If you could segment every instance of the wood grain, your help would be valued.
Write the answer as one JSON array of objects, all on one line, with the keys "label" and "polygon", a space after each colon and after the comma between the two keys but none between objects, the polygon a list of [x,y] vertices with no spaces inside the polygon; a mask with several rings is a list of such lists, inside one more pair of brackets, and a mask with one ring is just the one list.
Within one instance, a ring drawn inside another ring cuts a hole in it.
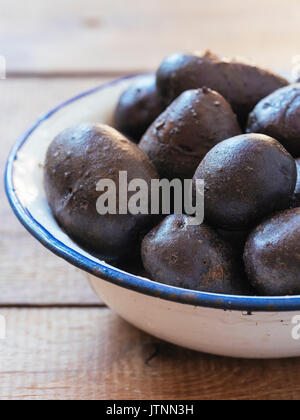
[{"label": "wood grain", "polygon": [[61,72],[65,73],[80,72],[129,72],[155,68],[165,55],[175,51],[200,50],[209,48],[221,54],[236,55],[244,55],[264,65],[288,68],[293,55],[300,54],[299,45],[300,30],[299,21],[300,4],[298,0],[255,0],[244,2],[238,0],[216,1],[207,2],[196,0],[190,0],[184,4],[181,0],[152,0],[148,2],[137,0],[69,0],[62,2],[58,0],[47,1],[29,0],[22,2],[15,0],[6,1],[1,0],[0,31],[0,54],[6,57],[8,70],[15,73],[34,72]]},{"label": "wood grain", "polygon": [[7,339],[0,341],[1,378],[0,385],[0,399],[80,399],[84,400],[101,399],[130,399],[134,400],[155,399],[201,399],[205,400],[226,399],[282,399],[300,399],[299,375],[300,371],[300,359],[265,361],[234,360],[206,355],[190,351],[164,343],[137,330],[126,323],[106,309],[21,309],[1,310],[0,314],[7,318]]},{"label": "wood grain", "polygon": [[[101,303],[98,298],[91,289],[83,274],[78,270],[49,252],[26,232],[13,214],[5,196],[3,183],[0,183],[0,305],[14,304],[47,305],[57,304],[80,305],[84,304],[93,305]],[[15,141],[40,115],[64,100],[82,91],[102,83],[107,79],[75,79],[44,80],[36,79],[34,80],[12,80],[0,81],[1,111],[0,115],[1,137],[0,160],[0,169],[3,176],[5,162],[9,151]]]}]

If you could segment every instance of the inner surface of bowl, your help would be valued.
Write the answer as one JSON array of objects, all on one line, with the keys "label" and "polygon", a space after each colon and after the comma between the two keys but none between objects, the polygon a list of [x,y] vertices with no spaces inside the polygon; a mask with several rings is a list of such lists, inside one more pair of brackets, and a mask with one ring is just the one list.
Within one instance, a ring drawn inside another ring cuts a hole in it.
[{"label": "inner surface of bowl", "polygon": [[113,113],[121,92],[136,78],[146,77],[144,75],[124,78],[84,93],[66,102],[47,114],[16,144],[9,157],[6,172],[6,190],[13,209],[20,220],[29,231],[41,242],[55,253],[75,265],[93,274],[126,288],[146,294],[181,303],[225,309],[270,311],[275,310],[283,310],[290,311],[300,308],[300,296],[271,298],[261,297],[249,297],[227,296],[181,289],[170,286],[159,284],[150,280],[130,274],[113,267],[94,257],[79,246],[66,235],[56,222],[48,205],[43,184],[43,167],[46,153],[49,145],[57,134],[66,128],[86,122],[97,123],[113,124]]}]

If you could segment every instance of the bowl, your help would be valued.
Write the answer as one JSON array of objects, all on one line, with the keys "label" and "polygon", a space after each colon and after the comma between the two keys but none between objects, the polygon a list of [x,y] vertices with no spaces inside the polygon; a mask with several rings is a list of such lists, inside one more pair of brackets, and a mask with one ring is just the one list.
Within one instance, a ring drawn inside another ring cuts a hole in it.
[{"label": "bowl", "polygon": [[46,152],[50,143],[59,132],[71,126],[84,122],[96,122],[112,124],[112,115],[121,92],[137,78],[145,77],[145,75],[136,75],[114,81],[83,93],[65,102],[46,114],[31,127],[14,146],[8,158],[5,175],[6,194],[16,215],[28,231],[49,250],[85,272],[94,290],[108,306],[128,322],[154,336],[180,346],[199,351],[224,356],[247,358],[279,358],[300,356],[299,330],[300,296],[284,297],[257,297],[233,296],[201,292],[177,288],[157,283],[149,279],[131,274],[116,268],[94,257],[74,243],[57,224],[48,205],[43,186],[43,166]]}]

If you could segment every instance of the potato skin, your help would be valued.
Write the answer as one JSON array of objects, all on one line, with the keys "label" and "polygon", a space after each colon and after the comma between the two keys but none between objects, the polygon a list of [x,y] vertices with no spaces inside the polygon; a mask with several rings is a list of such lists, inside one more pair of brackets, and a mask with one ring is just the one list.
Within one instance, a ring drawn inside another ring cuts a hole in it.
[{"label": "potato skin", "polygon": [[300,159],[298,159],[296,160],[297,174],[297,181],[294,193],[292,197],[292,202],[291,207],[293,208],[300,207]]},{"label": "potato skin", "polygon": [[102,193],[96,191],[96,185],[101,178],[113,179],[118,187],[119,171],[128,171],[128,181],[135,178],[144,179],[150,186],[151,178],[158,177],[155,169],[138,147],[114,129],[104,125],[83,124],[66,130],[55,138],[49,147],[46,158],[44,173],[44,182],[47,198],[50,206],[56,219],[69,236],[85,248],[108,261],[117,261],[135,255],[140,243],[140,237],[154,226],[152,216],[144,215],[98,215],[96,208],[97,200]]},{"label": "potato skin", "polygon": [[205,86],[219,92],[231,105],[241,124],[242,128],[246,126],[248,115],[260,100],[274,91],[288,84],[287,80],[271,72],[247,63],[218,56],[208,51],[202,55],[195,55],[178,53],[168,56],[162,63],[157,72],[157,83],[158,91],[165,100],[167,104],[174,100],[179,94],[186,90],[191,89],[200,88]]},{"label": "potato skin", "polygon": [[231,294],[247,294],[249,290],[242,267],[231,246],[221,239],[213,229],[206,225],[194,226],[188,226],[186,215],[170,215],[162,223],[151,231],[144,239],[142,245],[142,257],[145,269],[154,281],[169,285],[198,291]]},{"label": "potato skin", "polygon": [[132,84],[122,93],[115,111],[114,120],[114,124],[117,129],[128,137],[133,141],[137,143],[139,142],[142,136],[150,125],[158,116],[163,111],[165,107],[161,98],[156,89],[156,79],[155,75],[147,75]]},{"label": "potato skin", "polygon": [[250,232],[248,230],[242,231],[230,231],[222,229],[217,229],[216,231],[220,237],[224,239],[225,241],[229,243],[236,252],[238,256],[242,256],[244,252],[244,247]]},{"label": "potato skin", "polygon": [[266,134],[275,138],[295,157],[300,157],[300,83],[291,85],[276,91],[259,102],[249,117],[247,132],[254,132]]},{"label": "potato skin", "polygon": [[147,155],[158,171],[161,177],[171,179],[177,178],[184,179],[192,179],[195,171],[200,162],[206,154],[214,145],[227,138],[237,135],[241,133],[236,117],[227,101],[218,93],[206,88],[201,89],[185,91],[157,118],[149,128],[143,137],[139,146],[143,152]]},{"label": "potato skin", "polygon": [[300,294],[300,208],[298,208],[278,213],[266,220],[251,233],[245,247],[244,260],[248,277],[255,289],[264,295],[275,296]]},{"label": "potato skin", "polygon": [[246,230],[258,224],[261,219],[278,210],[288,208],[296,183],[296,165],[294,160],[281,144],[274,139],[260,134],[246,134],[226,140],[213,148],[205,157],[196,171],[194,179],[205,179],[205,219],[214,226],[228,230]]}]

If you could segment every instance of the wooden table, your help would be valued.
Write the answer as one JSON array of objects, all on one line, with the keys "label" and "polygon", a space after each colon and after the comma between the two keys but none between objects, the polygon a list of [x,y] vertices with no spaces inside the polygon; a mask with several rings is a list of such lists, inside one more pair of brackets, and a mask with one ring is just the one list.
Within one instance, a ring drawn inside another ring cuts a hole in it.
[{"label": "wooden table", "polygon": [[[0,399],[7,399],[216,399],[300,399],[300,359],[267,361],[233,360],[196,353],[161,342],[135,329],[120,319],[100,302],[90,288],[83,274],[46,250],[24,230],[13,215],[7,203],[1,182],[0,207],[0,314],[7,319],[7,340],[0,340]],[[163,56],[173,51],[206,48],[232,55],[247,55],[262,64],[274,67],[289,67],[292,55],[299,54],[300,27],[299,22],[300,5],[298,0],[253,0],[249,2],[234,0],[206,2],[193,0],[184,3],[180,0],[152,0],[148,2],[137,0],[85,0],[51,1],[29,0],[25,2],[1,0],[0,27],[0,52],[7,60],[8,79],[0,82],[1,111],[0,115],[1,137],[0,162],[2,173],[9,149],[21,133],[43,112],[70,96],[120,75],[156,68]]]}]

